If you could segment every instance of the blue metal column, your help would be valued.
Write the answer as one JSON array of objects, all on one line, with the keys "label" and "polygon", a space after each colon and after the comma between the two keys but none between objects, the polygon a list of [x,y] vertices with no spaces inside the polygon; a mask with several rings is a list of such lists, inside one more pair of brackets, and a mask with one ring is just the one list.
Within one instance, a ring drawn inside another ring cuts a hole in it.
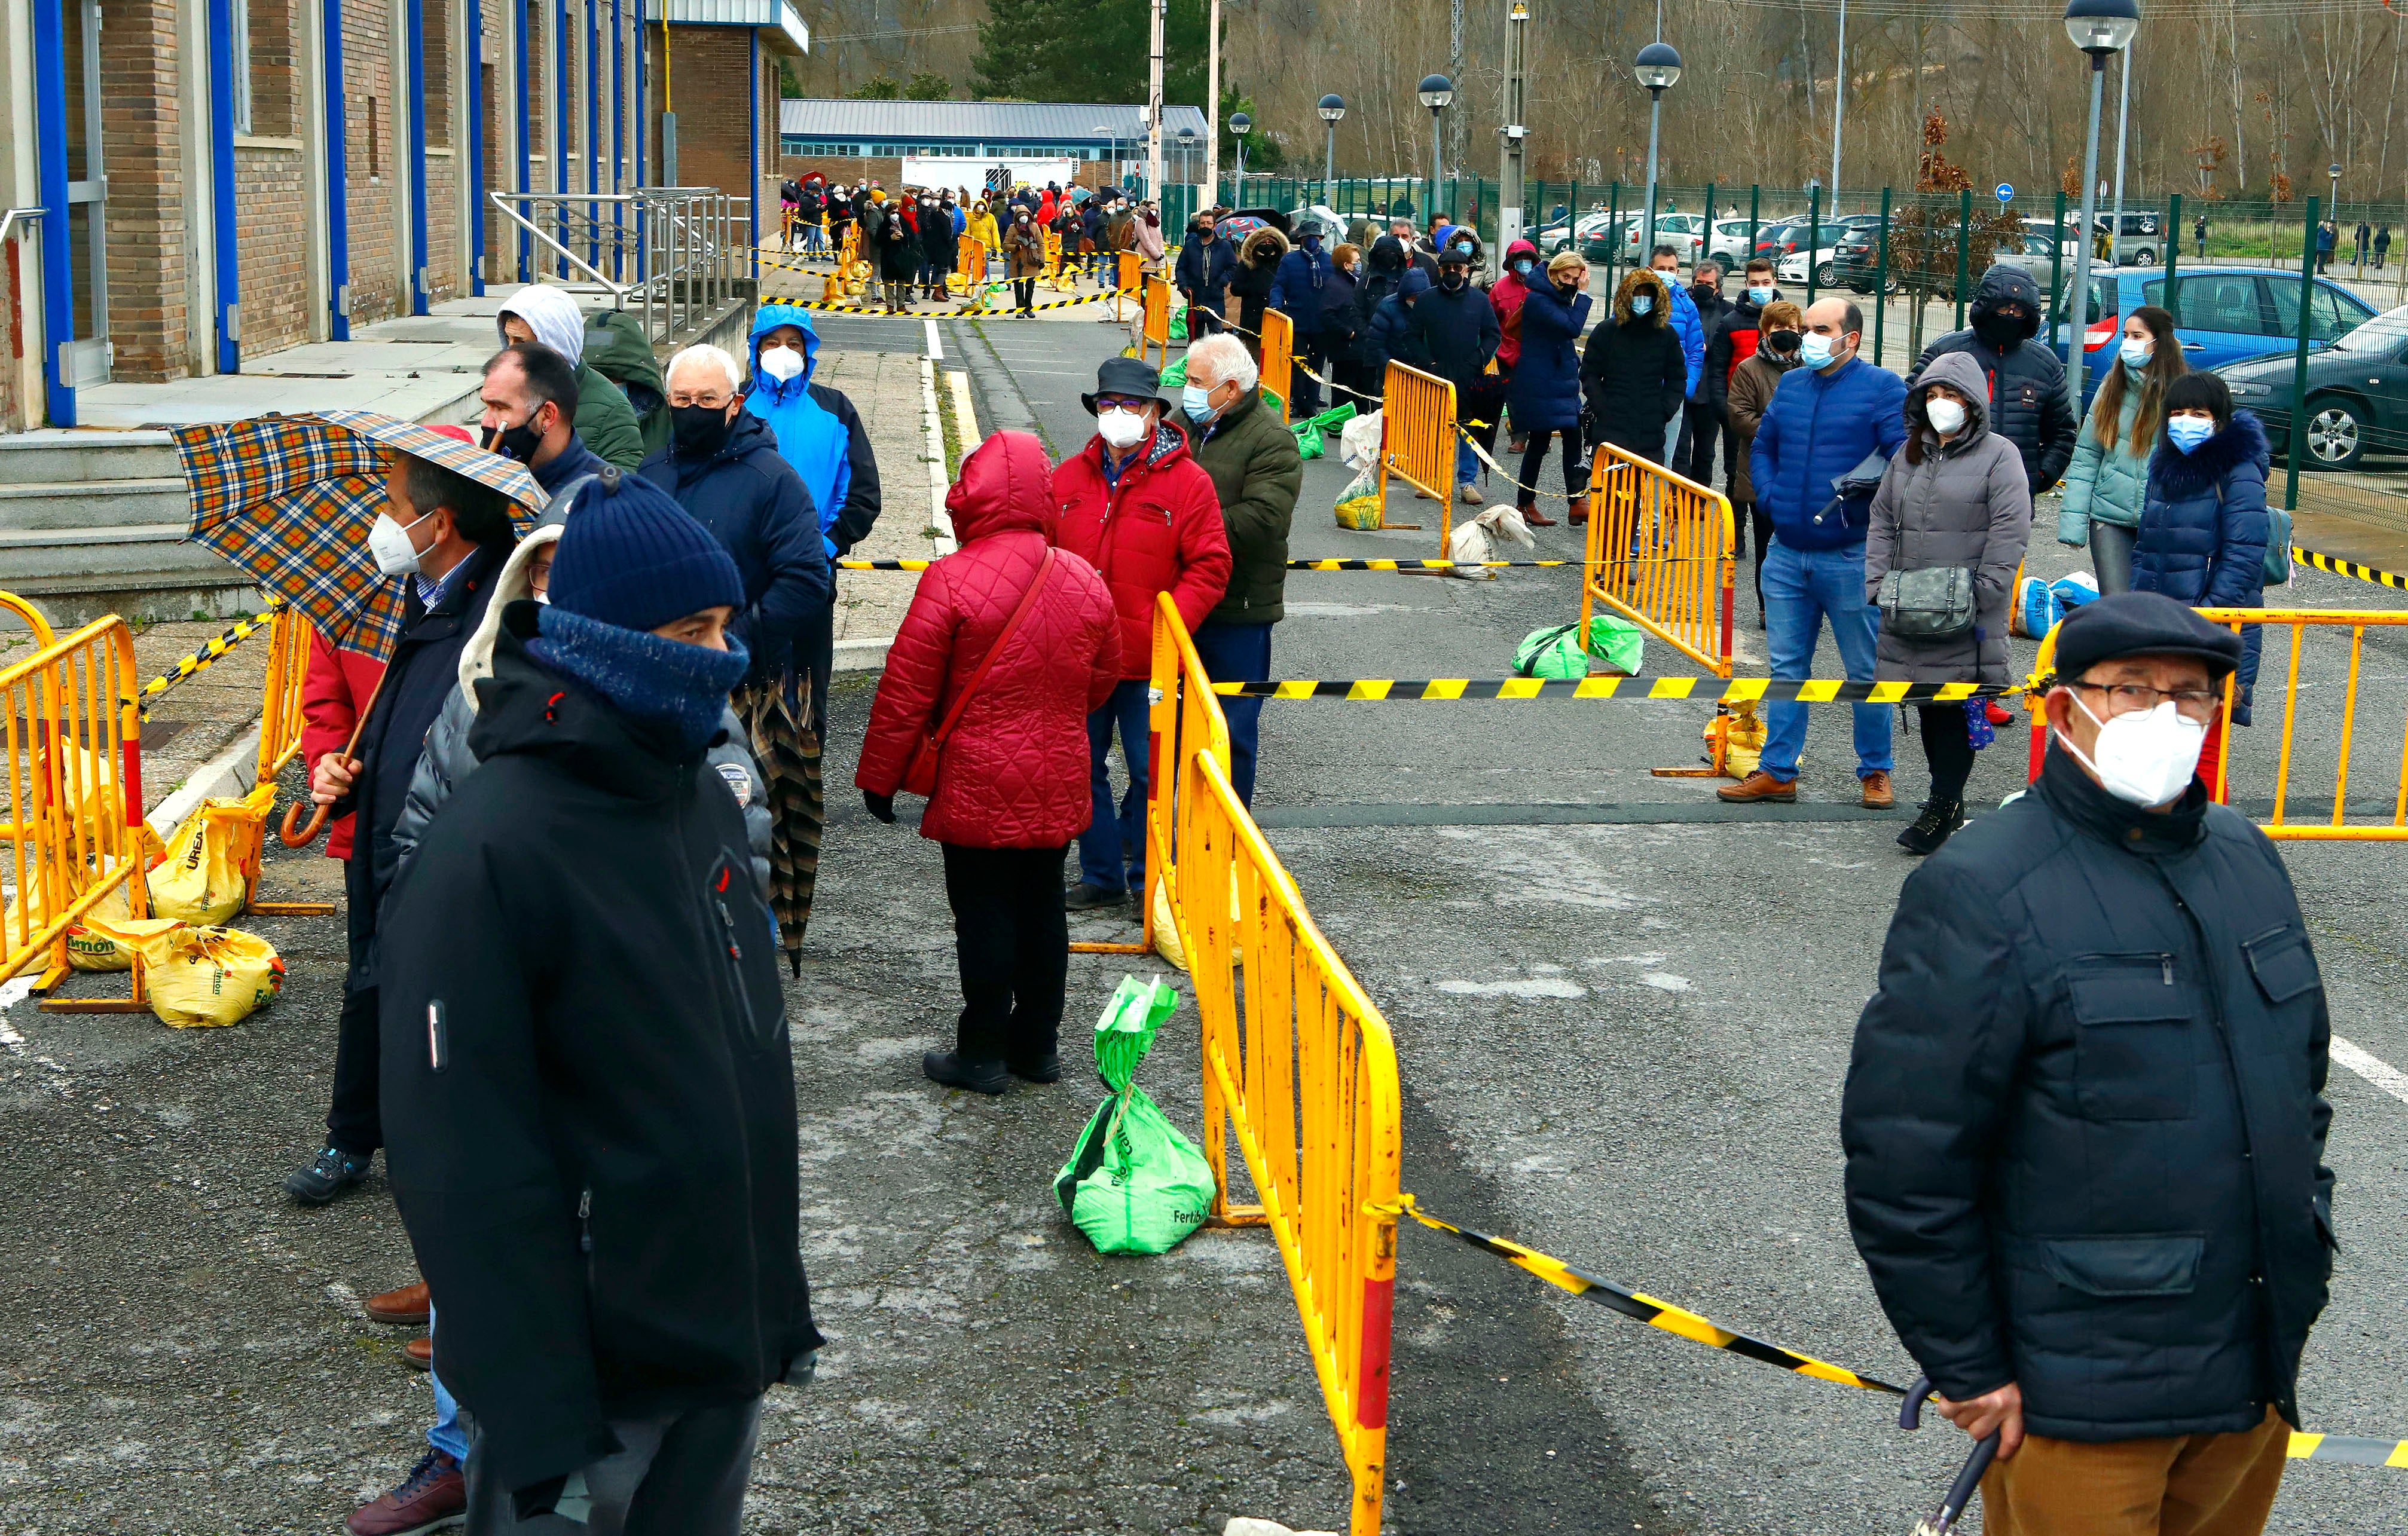
[{"label": "blue metal column", "polygon": [[[505,182],[506,188],[513,192],[532,190],[524,185],[532,164],[529,60],[530,33],[528,0],[513,0],[515,120],[511,139],[514,159]],[[524,281],[534,277],[532,235],[523,228],[519,233],[517,264],[512,273],[513,280]],[[527,206],[523,201],[516,205],[523,216]]]},{"label": "blue metal column", "polygon": [[[564,249],[571,245],[566,195],[570,189],[567,154],[568,129],[573,121],[570,63],[570,32],[567,0],[555,0],[555,52],[552,114],[555,152],[554,193],[559,199],[555,237]],[[555,262],[558,276],[566,279],[570,272],[565,256]]]},{"label": "blue metal column", "polygon": [[[586,22],[586,82],[587,129],[583,144],[586,189],[590,195],[599,191],[598,135],[600,121],[600,61],[597,0],[583,0]],[[599,266],[598,205],[588,202],[589,263]]]},{"label": "blue metal column", "polygon": [[[611,190],[615,195],[623,195],[628,191],[625,171],[625,119],[624,115],[625,20],[621,0],[610,0],[613,23],[611,63]],[[613,204],[614,247],[624,253],[624,204]],[[626,277],[623,260],[613,264],[613,279],[624,283]]]},{"label": "blue metal column", "polygon": [[[645,0],[633,0],[635,21],[636,108],[635,112],[634,182],[638,191],[649,184],[649,166],[646,133],[650,114],[649,94],[649,45],[645,23]],[[649,250],[645,234],[647,215],[639,204],[637,268],[638,281],[649,279]]]},{"label": "blue metal column", "polygon": [[[750,99],[748,107],[748,148],[747,197],[750,226],[748,240],[752,249],[750,261],[752,277],[757,283],[759,277],[760,154],[760,124],[761,111],[759,28],[748,28],[748,77]],[[897,197],[901,195],[898,183]]]},{"label": "blue metal column", "polygon": [[217,335],[217,365],[220,373],[239,373],[241,357],[239,338],[239,259],[233,145],[234,128],[233,73],[231,0],[209,0],[208,14],[211,39],[209,62],[209,136],[212,169],[213,247],[215,270],[213,301]]},{"label": "blue metal column", "polygon": [[341,10],[339,0],[325,0],[321,7],[322,14],[323,131],[327,205],[329,338],[336,340],[350,339],[347,122],[346,100],[343,87]]},{"label": "blue metal column", "polygon": [[45,381],[46,417],[50,425],[67,427],[77,425],[76,392],[64,363],[72,341],[72,282],[67,214],[67,178],[63,16],[57,0],[31,7],[38,185],[45,211],[40,225],[42,297],[42,363]]},{"label": "blue metal column", "polygon": [[466,59],[465,71],[470,105],[466,181],[470,201],[468,206],[468,235],[470,241],[470,292],[480,297],[485,292],[484,264],[487,242],[486,171],[482,138],[486,114],[481,66],[482,50],[482,20],[480,0],[468,0],[466,9]]},{"label": "blue metal column", "polygon": [[410,238],[409,269],[407,275],[411,315],[426,315],[429,311],[424,277],[428,250],[425,167],[427,136],[425,114],[423,7],[420,0],[406,0],[405,45],[408,52],[406,161],[400,168],[408,179]]}]

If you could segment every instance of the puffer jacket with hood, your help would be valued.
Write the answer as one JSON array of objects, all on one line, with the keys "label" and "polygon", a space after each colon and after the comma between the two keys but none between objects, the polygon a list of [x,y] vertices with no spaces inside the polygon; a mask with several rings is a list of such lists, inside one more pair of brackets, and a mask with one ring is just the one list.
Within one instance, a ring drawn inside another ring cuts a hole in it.
[{"label": "puffer jacket with hood", "polygon": [[[1112,596],[1093,565],[1065,549],[1007,651],[998,654],[940,750],[935,791],[920,822],[921,835],[940,842],[980,847],[1062,847],[1087,827],[1093,812],[1086,717],[1110,698],[1125,669]],[[1039,440],[1025,433],[997,432],[968,457],[946,502],[961,546],[924,572],[888,654],[867,723],[854,783],[867,792],[891,796],[899,789],[913,754],[979,669],[1041,568],[1054,505],[1049,465]]]},{"label": "puffer jacket with hood", "polygon": [[1228,293],[1238,300],[1239,311],[1235,320],[1249,349],[1257,351],[1264,311],[1270,306],[1270,294],[1277,284],[1280,266],[1291,248],[1280,231],[1268,226],[1250,233],[1239,247],[1238,259],[1228,279]]},{"label": "puffer jacket with hood", "polygon": [[[1652,462],[1661,462],[1665,426],[1681,412],[1686,377],[1681,341],[1664,301],[1665,285],[1643,269],[1627,274],[1618,288],[1611,320],[1600,324],[1587,341],[1580,374],[1586,406],[1589,440],[1612,444]],[[1654,293],[1656,303],[1644,317],[1634,313],[1632,298],[1642,292]]]},{"label": "puffer jacket with hood", "polygon": [[2091,422],[2086,420],[2065,474],[2057,533],[2059,542],[2077,548],[2086,545],[2093,521],[2127,528],[2137,527],[2146,500],[2149,458],[2155,443],[2146,440],[2137,451],[2132,443],[2143,391],[2135,384],[2123,393],[2113,446],[2101,448]]},{"label": "puffer jacket with hood", "polygon": [[[2225,429],[2186,455],[2173,446],[2161,430],[2150,464],[2145,505],[2134,537],[2132,590],[2157,591],[2196,607],[2257,607],[2262,605],[2263,562],[2270,532],[2267,494],[2270,451],[2261,425],[2252,413],[2240,409]],[[2259,668],[2263,625],[2243,626],[2243,654],[2238,672],[2233,716],[2236,724],[2249,725],[2254,681]]]},{"label": "puffer jacket with hood", "polygon": [[528,324],[537,341],[559,353],[574,368],[580,401],[571,425],[589,449],[605,461],[625,470],[637,468],[648,452],[642,431],[626,395],[585,360],[586,324],[582,311],[572,296],[552,285],[535,284],[519,289],[503,301],[496,317],[496,332],[502,345],[510,343],[502,320],[514,315]]},{"label": "puffer jacket with hood", "polygon": [[918,214],[919,233],[923,263],[944,274],[950,274],[955,265],[957,241],[952,215],[936,201],[931,199],[922,203]]},{"label": "puffer jacket with hood", "polygon": [[1414,266],[1403,271],[1398,289],[1380,302],[1373,311],[1362,343],[1362,361],[1377,376],[1384,377],[1387,364],[1392,361],[1427,372],[1434,371],[1432,359],[1412,324],[1412,307],[1434,287],[1428,274]]},{"label": "puffer jacket with hood", "polygon": [[1455,383],[1459,396],[1489,389],[1486,371],[1500,340],[1498,319],[1485,292],[1468,282],[1452,291],[1440,282],[1420,294],[1407,322],[1434,365],[1428,370]]},{"label": "puffer jacket with hood", "polygon": [[1194,460],[1182,429],[1167,419],[1158,425],[1153,442],[1138,447],[1113,481],[1104,474],[1105,446],[1099,434],[1053,472],[1054,509],[1048,536],[1057,547],[1081,556],[1100,573],[1121,618],[1120,651],[1125,678],[1150,677],[1155,598],[1168,592],[1191,632],[1200,626],[1225,598],[1233,565],[1216,489],[1209,474]]},{"label": "puffer jacket with hood", "polygon": [[1521,362],[1512,374],[1509,395],[1513,427],[1522,432],[1562,431],[1577,426],[1582,413],[1581,359],[1575,346],[1591,309],[1592,297],[1580,292],[1569,299],[1541,272],[1516,308],[1515,321],[1524,334]]},{"label": "puffer jacket with hood", "polygon": [[[2009,681],[2007,618],[2014,579],[2028,541],[2032,505],[2014,446],[1988,429],[1981,370],[1971,357],[1953,352],[1935,360],[1904,396],[1904,429],[1922,462],[1910,464],[1907,450],[1893,455],[1871,504],[1865,545],[1866,601],[1872,604],[1886,572],[1964,566],[1972,576],[1975,604],[1973,626],[1959,634],[1934,637],[1904,636],[1885,624],[1877,633],[1877,681],[2002,683]],[[1954,440],[1943,446],[1925,417],[1925,401],[1932,386],[1943,383],[1968,397],[1966,423]]]},{"label": "puffer jacket with hood", "polygon": [[1375,314],[1381,303],[1397,292],[1404,274],[1411,265],[1404,245],[1393,236],[1383,235],[1371,241],[1365,254],[1362,281],[1359,286],[1358,302],[1367,319]]},{"label": "puffer jacket with hood", "polygon": [[[468,742],[480,712],[476,683],[493,675],[493,657],[504,610],[509,603],[534,596],[527,570],[535,554],[558,541],[567,509],[563,508],[518,543],[495,581],[494,598],[463,648],[458,668],[459,684],[430,728],[391,836],[402,869],[407,867],[436,812],[480,763]],[[743,810],[756,886],[765,900],[768,897],[770,823],[762,772],[746,744],[747,732],[731,706],[723,716],[724,738],[710,748],[700,773],[706,779],[724,784]]]},{"label": "puffer jacket with hood", "polygon": [[[1507,249],[1504,270],[1488,291],[1490,302],[1497,314],[1501,331],[1497,355],[1500,369],[1510,372],[1518,365],[1522,351],[1522,305],[1533,287],[1547,281],[1535,244],[1526,239],[1516,239]],[[1525,257],[1534,263],[1528,283],[1512,270],[1514,262]],[[1516,417],[1516,431],[1526,427]]]},{"label": "puffer jacket with hood", "polygon": [[589,318],[584,345],[584,360],[621,389],[637,419],[647,455],[666,445],[672,428],[661,366],[637,318],[624,310],[602,311]]},{"label": "puffer jacket with hood", "polygon": [[[752,323],[746,410],[766,422],[775,435],[780,453],[796,470],[816,509],[824,549],[830,558],[840,558],[870,532],[882,509],[882,487],[869,433],[851,400],[839,391],[813,382],[820,342],[810,311],[792,305],[772,303],[759,306]],[[797,328],[803,334],[804,367],[794,378],[781,380],[765,371],[761,363],[764,337],[784,325]]]},{"label": "puffer jacket with hood", "polygon": [[[2000,263],[1984,275],[1969,310],[1970,327],[1944,334],[1928,345],[1907,377],[1911,386],[1937,356],[1958,351],[1971,356],[1986,380],[1993,431],[2016,446],[2025,466],[2030,493],[2038,495],[2054,487],[2064,473],[2076,448],[2076,421],[2066,397],[2064,366],[2050,347],[2032,343],[2040,327],[2041,293],[2031,276],[2019,267]],[[2021,321],[2009,327],[1997,314],[2010,301],[2025,308]]]},{"label": "puffer jacket with hood", "polygon": [[1297,341],[1319,335],[1322,313],[1333,267],[1327,249],[1317,237],[1309,241],[1301,236],[1281,260],[1270,296],[1270,306],[1290,316]]}]

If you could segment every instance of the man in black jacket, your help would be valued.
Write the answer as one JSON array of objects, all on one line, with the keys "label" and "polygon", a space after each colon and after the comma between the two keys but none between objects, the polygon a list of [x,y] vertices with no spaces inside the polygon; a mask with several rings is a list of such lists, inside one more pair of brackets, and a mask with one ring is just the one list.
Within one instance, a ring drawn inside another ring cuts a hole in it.
[{"label": "man in black jacket", "polygon": [[[1469,283],[1469,254],[1456,247],[1442,254],[1439,282],[1413,304],[1406,326],[1432,361],[1434,373],[1455,385],[1457,421],[1492,454],[1504,394],[1486,372],[1501,341],[1501,325],[1486,292]],[[1477,505],[1484,499],[1473,482],[1481,465],[1468,443],[1458,435],[1455,466],[1456,494],[1464,504]]]},{"label": "man in black jacket", "polygon": [[1684,402],[1690,452],[1686,464],[1673,466],[1675,471],[1702,485],[1711,486],[1715,445],[1723,415],[1710,383],[1713,344],[1735,312],[1735,306],[1722,295],[1722,267],[1715,260],[1699,260],[1693,268],[1690,294],[1695,303],[1709,358],[1695,396]]},{"label": "man in black jacket", "polygon": [[1186,323],[1191,339],[1212,334],[1226,318],[1226,292],[1236,261],[1235,252],[1209,214],[1198,214],[1192,221],[1175,264],[1174,281],[1187,303]]},{"label": "man in black jacket", "polygon": [[312,775],[312,801],[354,817],[354,841],[344,869],[349,950],[325,1144],[309,1163],[286,1175],[281,1187],[302,1204],[322,1206],[363,1179],[385,1137],[378,1066],[380,907],[400,864],[393,835],[425,735],[456,684],[458,653],[483,616],[493,583],[515,541],[508,503],[499,493],[425,460],[395,452],[387,480],[388,506],[369,542],[380,570],[403,582],[403,627],[351,756],[331,752],[320,759]]},{"label": "man in black jacket", "polygon": [[696,773],[748,660],[725,629],[746,598],[737,569],[710,534],[639,477],[580,499],[550,574],[550,605],[509,605],[468,744],[480,761],[433,821],[393,896],[381,1029],[396,1199],[440,1316],[435,1362],[474,1423],[467,1471],[468,1527],[480,1536],[590,1528],[633,1535],[733,1536],[738,1526],[763,1393],[771,1383],[808,1381],[818,1345],[800,1255],[793,1069],[770,914],[755,889],[741,811]]},{"label": "man in black jacket", "polygon": [[1999,1459],[1984,1482],[1985,1529],[2008,1536],[2086,1536],[2176,1529],[2209,1536],[2258,1532],[2282,1474],[2302,1347],[2326,1301],[2333,1238],[2324,1089],[2330,1035],[2324,989],[2291,883],[2272,844],[2232,810],[2209,803],[2194,771],[2204,729],[2242,651],[2238,637],[2157,593],[2111,595],[2075,612],[2060,629],[2046,717],[2053,744],[2039,786],[1956,836],[1906,881],[1883,954],[1879,988],[1859,1022],[1842,1109],[1850,1225],[1886,1314],[1954,1421],[1974,1437],[2000,1434]]},{"label": "man in black jacket", "polygon": [[2031,276],[2019,267],[2000,263],[1984,275],[1969,311],[1970,328],[1945,334],[1927,347],[1906,379],[1910,391],[1934,356],[1958,350],[1974,356],[1990,385],[1990,429],[2014,444],[2020,451],[2032,496],[2055,488],[2071,461],[2077,438],[2077,423],[2066,395],[2064,365],[2047,345],[2029,345],[2041,325],[2041,296]]}]

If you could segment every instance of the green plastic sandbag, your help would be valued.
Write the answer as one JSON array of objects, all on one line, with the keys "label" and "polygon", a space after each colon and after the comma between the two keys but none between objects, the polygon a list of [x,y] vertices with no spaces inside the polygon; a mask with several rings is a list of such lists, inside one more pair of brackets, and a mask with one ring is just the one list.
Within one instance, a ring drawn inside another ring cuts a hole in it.
[{"label": "green plastic sandbag", "polygon": [[1183,355],[1162,371],[1159,379],[1162,389],[1174,389],[1183,386],[1186,375],[1187,360]]},{"label": "green plastic sandbag", "polygon": [[1291,430],[1297,435],[1300,459],[1314,460],[1326,454],[1325,430],[1338,428],[1354,418],[1356,408],[1351,402],[1324,412],[1302,422],[1292,425]]},{"label": "green plastic sandbag", "polygon": [[1188,333],[1184,308],[1173,311],[1168,320],[1168,336],[1170,341],[1182,342],[1188,339]]},{"label": "green plastic sandbag", "polygon": [[1640,675],[1643,664],[1645,631],[1630,620],[1601,613],[1591,616],[1588,644],[1589,654],[1604,661],[1612,671],[1633,676]]},{"label": "green plastic sandbag", "polygon": [[1588,658],[1584,652],[1577,634],[1581,625],[1576,621],[1529,632],[1516,648],[1514,670],[1517,676],[1556,679],[1585,677],[1589,673]]},{"label": "green plastic sandbag", "polygon": [[1054,1193],[1069,1218],[1101,1253],[1166,1253],[1202,1225],[1215,1194],[1211,1170],[1200,1151],[1175,1128],[1154,1102],[1133,1083],[1133,1075],[1162,1023],[1176,1009],[1179,994],[1167,983],[1125,976],[1096,1024],[1095,1049],[1098,1072],[1114,1093],[1097,1107],[1054,1182]]}]

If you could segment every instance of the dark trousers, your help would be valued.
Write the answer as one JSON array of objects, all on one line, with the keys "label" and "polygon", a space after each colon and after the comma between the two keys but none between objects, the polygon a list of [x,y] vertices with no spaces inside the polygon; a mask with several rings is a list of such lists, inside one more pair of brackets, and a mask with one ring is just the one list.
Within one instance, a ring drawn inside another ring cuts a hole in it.
[{"label": "dark trousers", "polygon": [[[1134,889],[1143,893],[1145,818],[1151,761],[1149,679],[1120,681],[1106,704],[1087,716],[1087,726],[1091,753],[1091,823],[1079,836],[1081,881],[1107,890]],[[1116,726],[1128,773],[1128,790],[1116,807],[1110,786],[1109,754]]]},{"label": "dark trousers", "polygon": [[1690,448],[1684,466],[1676,466],[1676,471],[1700,485],[1713,487],[1715,449],[1721,426],[1720,418],[1711,405],[1689,401],[1684,406]]},{"label": "dark trousers", "polygon": [[1562,441],[1562,476],[1567,498],[1577,506],[1587,487],[1581,474],[1582,436],[1577,423],[1572,427],[1556,430],[1541,429],[1530,431],[1518,472],[1518,506],[1525,508],[1535,507],[1540,478],[1551,440],[1559,435]]},{"label": "dark trousers", "polygon": [[1960,802],[1974,761],[1974,750],[1970,744],[1966,708],[1962,703],[1918,705],[1920,733],[1931,778],[1931,800],[1935,803]]},{"label": "dark trousers", "polygon": [[329,1145],[363,1158],[382,1146],[380,1104],[380,989],[373,985],[356,988],[346,985],[340,1010],[330,1108],[326,1119]]},{"label": "dark trousers", "polygon": [[[1272,625],[1268,623],[1235,623],[1209,620],[1193,633],[1193,641],[1209,677],[1214,682],[1268,680]],[[1230,696],[1220,699],[1231,743],[1231,785],[1242,802],[1250,807],[1255,781],[1259,720],[1263,699]]]},{"label": "dark trousers", "polygon": [[956,1055],[965,1061],[1029,1063],[1055,1051],[1065,996],[1068,946],[1063,875],[1068,846],[1046,848],[985,848],[948,844],[942,846],[947,895],[954,918],[960,982],[965,1002],[957,1025]]},{"label": "dark trousers", "polygon": [[521,1521],[515,1515],[512,1494],[484,1466],[482,1435],[473,1434],[467,1466],[467,1536],[737,1536],[759,1427],[760,1399],[754,1398],[652,1417],[611,1420],[609,1426],[623,1448],[582,1470],[591,1511],[578,1520],[554,1512]]},{"label": "dark trousers", "polygon": [[1036,277],[1013,278],[1012,287],[1015,306],[1021,311],[1030,311],[1033,306]]},{"label": "dark trousers", "polygon": [[1754,536],[1755,557],[1755,590],[1757,597],[1760,618],[1764,611],[1762,569],[1764,559],[1772,543],[1772,519],[1754,499],[1734,502],[1734,555],[1742,562],[1748,560],[1751,531]]},{"label": "dark trousers", "polygon": [[[1299,421],[1323,410],[1321,385],[1314,377],[1297,367],[1291,371],[1290,420]],[[1319,336],[1300,334],[1293,336],[1292,356],[1295,361],[1312,367],[1317,373],[1326,377],[1326,355]]]},{"label": "dark trousers", "polygon": [[1209,304],[1197,302],[1191,296],[1185,311],[1185,321],[1190,341],[1199,340],[1226,328],[1226,321],[1219,308]]},{"label": "dark trousers", "polygon": [[1509,380],[1503,377],[1484,376],[1469,386],[1457,386],[1457,421],[1465,432],[1491,457],[1495,455],[1499,421],[1503,414]]}]

